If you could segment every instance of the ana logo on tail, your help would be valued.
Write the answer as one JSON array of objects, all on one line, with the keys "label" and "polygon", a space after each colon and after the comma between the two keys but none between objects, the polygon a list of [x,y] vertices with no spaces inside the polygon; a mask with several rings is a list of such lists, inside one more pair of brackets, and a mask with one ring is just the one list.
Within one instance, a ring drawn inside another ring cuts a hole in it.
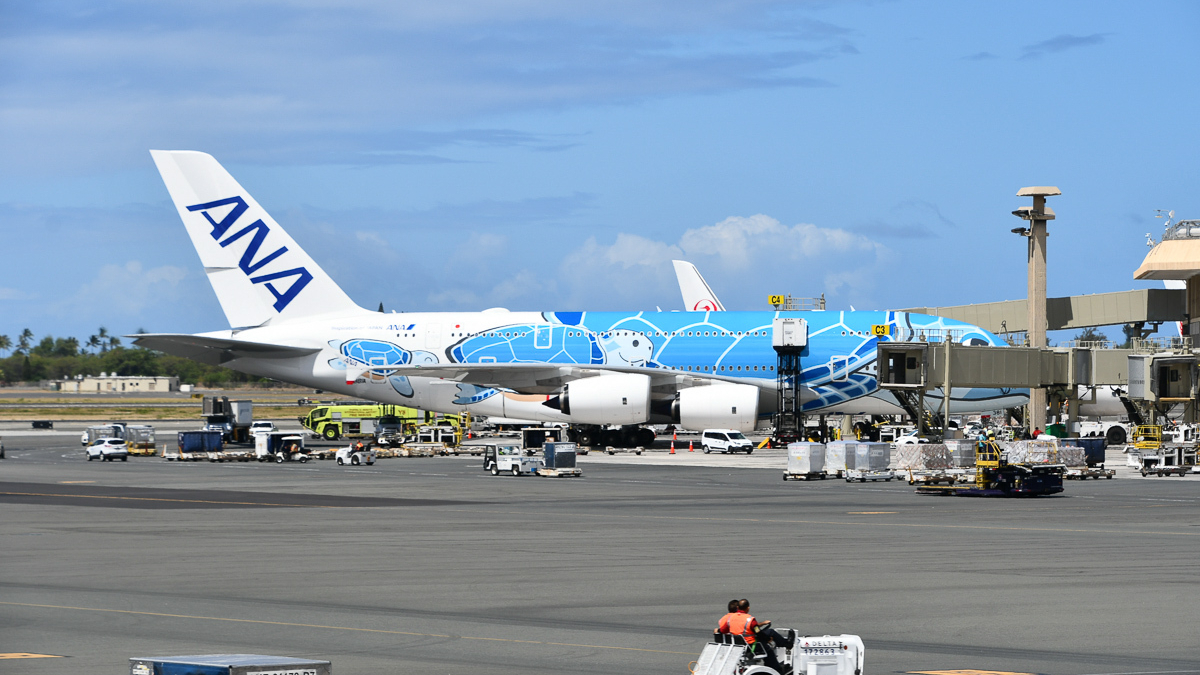
[{"label": "ana logo on tail", "polygon": [[[252,234],[239,262],[239,268],[248,276],[251,283],[264,285],[276,299],[274,309],[279,312],[286,308],[313,279],[312,275],[304,266],[253,276],[259,270],[286,253],[288,249],[285,245],[255,261],[259,251],[271,229],[260,219],[222,240],[222,238],[249,208],[242,196],[235,197],[187,206],[189,212],[200,211],[212,227],[211,235],[224,249],[247,235]],[[207,212],[211,209],[230,205],[234,207],[218,222]],[[295,278],[283,293],[278,290],[273,282],[290,277]]]}]

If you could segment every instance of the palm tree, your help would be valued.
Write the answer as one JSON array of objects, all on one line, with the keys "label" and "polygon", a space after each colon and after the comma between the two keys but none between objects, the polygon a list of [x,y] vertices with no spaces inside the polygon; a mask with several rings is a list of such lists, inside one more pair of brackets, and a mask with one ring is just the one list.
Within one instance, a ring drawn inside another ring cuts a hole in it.
[{"label": "palm tree", "polygon": [[87,341],[86,346],[94,350],[98,351],[101,346],[101,342],[100,338],[96,335],[91,335]]},{"label": "palm tree", "polygon": [[114,349],[123,346],[119,337],[114,335],[109,337],[107,343],[107,349]]},{"label": "palm tree", "polygon": [[10,338],[6,335],[0,335],[0,351],[9,351],[12,347],[12,343]]},{"label": "palm tree", "polygon": [[19,336],[18,341],[17,351],[27,354],[30,347],[33,334],[31,330],[25,327]]},{"label": "palm tree", "polygon": [[108,349],[109,335],[106,327],[100,326],[96,335],[97,341],[102,351],[107,351]]}]

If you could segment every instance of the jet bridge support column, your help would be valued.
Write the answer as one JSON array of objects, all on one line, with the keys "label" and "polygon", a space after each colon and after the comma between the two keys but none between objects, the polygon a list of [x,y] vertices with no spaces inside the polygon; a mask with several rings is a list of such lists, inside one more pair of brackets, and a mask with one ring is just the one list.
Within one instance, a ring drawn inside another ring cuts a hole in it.
[{"label": "jet bridge support column", "polygon": [[[1048,221],[1055,219],[1055,214],[1046,204],[1046,197],[1062,194],[1058,188],[1050,186],[1035,186],[1020,189],[1016,196],[1033,198],[1032,206],[1021,207],[1011,213],[1030,222],[1029,228],[1017,228],[1012,231],[1028,238],[1028,248],[1027,257],[1028,289],[1027,302],[1029,347],[1042,348],[1047,346],[1046,279],[1047,259],[1046,242]],[[1029,413],[1026,421],[1030,430],[1044,428],[1046,423],[1047,391],[1042,388],[1032,388],[1030,392]]]}]

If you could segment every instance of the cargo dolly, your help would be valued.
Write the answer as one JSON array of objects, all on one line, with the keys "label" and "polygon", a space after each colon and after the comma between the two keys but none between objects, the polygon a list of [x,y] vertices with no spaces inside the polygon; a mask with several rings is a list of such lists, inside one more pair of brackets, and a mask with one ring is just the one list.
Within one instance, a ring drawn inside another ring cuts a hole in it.
[{"label": "cargo dolly", "polygon": [[975,480],[973,484],[959,485],[919,485],[916,490],[918,494],[928,494],[987,497],[1030,496],[1042,496],[1063,492],[1063,474],[1066,467],[1060,464],[1010,464],[1006,461],[1000,448],[995,442],[982,442],[977,446]]}]

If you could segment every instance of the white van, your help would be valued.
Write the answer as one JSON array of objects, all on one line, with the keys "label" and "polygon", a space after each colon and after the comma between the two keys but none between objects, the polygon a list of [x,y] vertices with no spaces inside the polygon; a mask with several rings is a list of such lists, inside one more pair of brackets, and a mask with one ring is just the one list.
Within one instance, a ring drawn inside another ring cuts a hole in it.
[{"label": "white van", "polygon": [[703,451],[707,453],[715,451],[725,453],[744,452],[749,455],[754,449],[753,443],[739,431],[730,429],[707,429],[702,432],[701,443]]}]

